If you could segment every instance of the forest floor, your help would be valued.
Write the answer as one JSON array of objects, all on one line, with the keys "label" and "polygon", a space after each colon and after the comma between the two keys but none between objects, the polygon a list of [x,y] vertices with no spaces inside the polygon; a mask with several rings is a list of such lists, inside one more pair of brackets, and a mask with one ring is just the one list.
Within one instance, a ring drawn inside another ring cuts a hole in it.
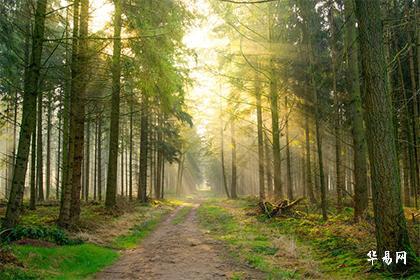
[{"label": "forest floor", "polygon": [[[36,211],[25,210],[21,225],[14,233],[18,239],[0,248],[0,279],[159,279],[178,280],[229,279],[234,280],[257,279],[401,279],[373,270],[367,260],[367,252],[375,248],[373,221],[368,221],[358,224],[352,223],[352,208],[345,208],[340,214],[331,213],[329,220],[325,223],[315,209],[310,209],[304,204],[296,207],[296,214],[270,219],[259,213],[256,199],[229,200],[221,198],[212,198],[207,195],[200,194],[181,201],[171,200],[144,205],[120,201],[120,211],[113,213],[106,212],[102,205],[87,202],[82,208],[81,224],[70,232],[63,232],[55,227],[58,210],[56,205],[39,206]],[[409,219],[409,226],[414,245],[418,248],[416,237],[420,230],[418,223],[411,224]],[[420,279],[420,273],[412,275],[407,279]]]},{"label": "forest floor", "polygon": [[[209,199],[202,204],[198,211],[199,220],[203,227],[207,228],[213,237],[228,244],[233,256],[266,273],[266,279],[420,279],[420,271],[403,278],[399,275],[390,275],[382,272],[371,266],[367,259],[367,252],[375,249],[374,225],[372,220],[354,224],[352,208],[345,208],[340,214],[330,213],[329,221],[323,221],[320,214],[315,214],[316,209],[308,209],[308,205],[297,205],[295,213],[273,218],[269,218],[258,212],[257,199],[248,199],[231,200],[223,199]],[[409,220],[408,224],[413,245],[418,251],[420,228],[419,223],[414,224]],[[418,210],[406,209],[408,219],[413,211],[418,212]]]},{"label": "forest floor", "polygon": [[208,280],[237,279],[265,279],[264,273],[245,265],[235,261],[226,254],[226,248],[221,242],[214,239],[207,235],[199,228],[197,218],[197,203],[190,206],[184,206],[178,209],[173,213],[147,238],[142,243],[138,248],[126,252],[118,262],[104,270],[96,276],[96,279],[104,279],[108,280],[119,279],[171,280],[180,279]]}]

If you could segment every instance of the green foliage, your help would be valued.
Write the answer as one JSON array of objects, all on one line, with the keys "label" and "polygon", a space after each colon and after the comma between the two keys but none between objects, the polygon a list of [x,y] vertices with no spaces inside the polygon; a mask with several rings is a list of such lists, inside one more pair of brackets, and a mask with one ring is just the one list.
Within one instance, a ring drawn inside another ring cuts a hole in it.
[{"label": "green foliage", "polygon": [[59,245],[72,245],[81,244],[82,242],[81,240],[69,238],[67,234],[61,229],[56,227],[29,226],[18,225],[5,235],[1,240],[2,242],[6,242],[8,243],[25,238],[38,239],[46,241],[53,242]]},{"label": "green foliage", "polygon": [[84,244],[80,245],[71,245],[48,248],[28,246],[13,246],[14,253],[25,265],[25,267],[29,267],[30,271],[21,268],[5,269],[0,274],[0,279],[80,279],[97,272],[117,259],[118,253],[112,250],[91,244]]}]

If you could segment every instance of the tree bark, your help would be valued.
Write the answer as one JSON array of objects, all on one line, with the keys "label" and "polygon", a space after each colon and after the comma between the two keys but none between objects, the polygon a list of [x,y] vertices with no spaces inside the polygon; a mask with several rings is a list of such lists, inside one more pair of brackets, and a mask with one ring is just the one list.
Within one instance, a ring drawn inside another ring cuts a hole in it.
[{"label": "tree bark", "polygon": [[311,204],[315,204],[317,202],[316,201],[313,188],[312,177],[311,159],[310,140],[309,122],[307,114],[305,114],[305,156],[306,172],[305,184],[306,188]]},{"label": "tree bark", "polygon": [[44,201],[44,194],[43,173],[43,154],[42,135],[43,131],[42,130],[42,105],[43,107],[42,100],[42,95],[41,93],[38,97],[38,109],[37,114],[38,112],[37,121],[37,174],[37,189],[38,193],[37,197],[37,201]]},{"label": "tree bark", "polygon": [[132,198],[133,182],[133,113],[134,115],[133,106],[133,100],[131,100],[130,105],[130,121],[129,144],[129,190],[129,200],[131,201],[133,197]]},{"label": "tree bark", "polygon": [[232,169],[231,178],[231,189],[230,194],[232,199],[236,199],[238,198],[237,193],[237,160],[236,156],[237,150],[236,152],[237,147],[236,146],[235,123],[233,119],[231,121],[231,171]]},{"label": "tree bark", "polygon": [[285,98],[285,109],[289,111],[287,114],[285,122],[286,146],[286,161],[287,167],[286,165],[287,171],[287,193],[289,201],[293,201],[294,200],[293,189],[293,184],[291,168],[291,157],[290,153],[289,132],[289,121],[290,113],[288,105],[288,99],[286,95]]},{"label": "tree bark", "polygon": [[89,199],[90,178],[90,120],[87,120],[86,129],[86,134],[85,138],[86,144],[85,153],[85,157],[84,164],[85,162],[84,182],[84,191],[85,191],[84,195],[85,201],[88,201]]},{"label": "tree bark", "polygon": [[85,120],[85,114],[86,93],[88,69],[88,32],[89,10],[89,0],[81,0],[80,13],[80,25],[78,62],[76,75],[73,87],[72,88],[72,97],[74,98],[72,104],[71,126],[72,130],[71,132],[74,137],[73,146],[74,144],[73,152],[75,153],[69,155],[73,156],[72,167],[72,186],[71,195],[70,218],[70,224],[74,225],[79,222],[80,214],[80,198],[82,183],[82,178],[84,143],[84,134],[85,130],[84,126]]},{"label": "tree bark", "polygon": [[390,251],[392,256],[398,251],[407,251],[407,265],[393,263],[385,268],[394,271],[405,271],[410,267],[418,264],[409,240],[401,199],[400,181],[394,135],[391,100],[387,85],[387,72],[383,44],[382,24],[380,14],[380,0],[374,0],[366,1],[362,0],[356,0],[356,14],[359,24],[360,35],[361,59],[363,67],[362,71],[366,86],[366,93],[364,97],[367,140],[371,169],[373,202],[375,218],[377,249],[379,255],[383,255],[385,251]]},{"label": "tree bark", "polygon": [[98,151],[97,152],[97,188],[98,200],[102,202],[102,120],[100,115],[99,117],[98,124],[97,147]]},{"label": "tree bark", "polygon": [[139,174],[138,195],[138,200],[143,203],[147,203],[147,170],[148,150],[149,146],[148,141],[148,126],[149,128],[148,119],[148,98],[145,94],[142,101],[141,116],[140,144],[140,151]]},{"label": "tree bark", "polygon": [[30,183],[30,198],[29,209],[34,210],[36,209],[36,130],[34,130],[32,134],[31,149],[31,162]]},{"label": "tree bark", "polygon": [[117,180],[118,143],[119,135],[119,123],[120,107],[121,67],[120,63],[121,55],[121,31],[122,21],[121,17],[122,11],[122,0],[114,0],[115,11],[114,18],[114,31],[112,67],[112,89],[111,112],[110,138],[109,147],[109,154],[108,169],[105,206],[109,209],[116,206]]},{"label": "tree bark", "polygon": [[10,228],[15,226],[18,222],[21,212],[24,191],[25,179],[30,148],[30,144],[32,133],[35,128],[36,112],[36,100],[38,93],[38,89],[41,67],[41,60],[43,47],[45,24],[45,19],[47,0],[38,0],[35,15],[34,30],[32,40],[32,48],[30,61],[27,73],[24,78],[24,92],[22,114],[21,127],[17,153],[16,157],[10,194],[5,217],[3,223],[3,228]]},{"label": "tree bark", "polygon": [[48,201],[50,196],[51,182],[51,135],[52,125],[51,121],[52,117],[52,93],[50,90],[48,93],[47,115],[47,145],[46,150],[47,148],[46,159],[46,198]]},{"label": "tree bark", "polygon": [[60,209],[58,221],[58,225],[62,227],[68,227],[70,224],[70,211],[72,191],[72,183],[73,175],[72,175],[74,147],[74,116],[73,118],[74,96],[79,93],[75,93],[76,81],[79,69],[78,63],[79,63],[78,53],[79,49],[79,22],[80,0],[73,0],[73,31],[71,65],[70,64],[71,72],[71,80],[68,95],[65,96],[64,111],[64,117],[69,119],[68,121],[64,120],[64,126],[65,126],[63,138],[63,166],[62,187],[62,191]]},{"label": "tree bark", "polygon": [[265,165],[265,169],[267,181],[267,193],[268,197],[272,197],[274,192],[273,191],[273,181],[272,170],[273,166],[272,161],[272,148],[269,142],[268,136],[267,133],[264,133],[265,153],[265,160],[266,164]]},{"label": "tree bark", "polygon": [[[259,199],[264,201],[265,197],[265,193],[264,170],[264,153],[263,130],[262,118],[261,95],[261,90],[260,83],[258,79],[258,75],[256,75],[255,85],[255,89],[257,116],[257,128],[258,144],[257,142],[258,148],[258,163],[259,185]],[[278,175],[278,170],[273,172]],[[273,132],[274,135],[274,129]]]},{"label": "tree bark", "polygon": [[356,22],[354,13],[355,9],[353,0],[346,0],[344,4],[345,6],[345,18],[347,19],[345,27],[345,43],[347,66],[346,72],[347,80],[347,88],[348,92],[351,97],[351,117],[350,115],[352,130],[353,146],[354,180],[355,178],[354,193],[354,218],[356,222],[362,217],[363,217],[368,205],[368,193],[367,170],[367,148],[366,144],[362,110],[361,91],[359,77],[359,63],[357,37]]}]

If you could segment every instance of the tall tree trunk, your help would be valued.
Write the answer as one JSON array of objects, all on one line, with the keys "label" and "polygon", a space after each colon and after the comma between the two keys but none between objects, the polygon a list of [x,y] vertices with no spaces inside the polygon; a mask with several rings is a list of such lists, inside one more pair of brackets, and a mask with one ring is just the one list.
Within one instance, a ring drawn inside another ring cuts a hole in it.
[{"label": "tall tree trunk", "polygon": [[29,209],[34,210],[36,209],[36,158],[36,130],[34,130],[32,134],[31,149],[31,162],[30,183],[30,198]]},{"label": "tall tree trunk", "polygon": [[265,153],[265,160],[266,164],[265,165],[265,169],[267,180],[267,193],[268,197],[272,198],[273,194],[273,184],[272,167],[273,169],[272,160],[272,148],[269,142],[269,139],[267,133],[264,133]]},{"label": "tall tree trunk", "polygon": [[182,174],[184,167],[185,154],[181,154],[180,157],[178,164],[177,176],[176,187],[176,195],[178,198],[181,194],[182,182]]},{"label": "tall tree trunk", "polygon": [[281,178],[281,166],[280,143],[280,134],[279,121],[278,98],[278,94],[276,73],[274,69],[274,62],[271,62],[271,68],[270,91],[270,104],[272,127],[272,132],[273,164],[274,190],[274,194],[276,198],[280,198],[283,194]]},{"label": "tall tree trunk", "polygon": [[237,160],[236,156],[237,152],[235,129],[235,124],[233,118],[231,121],[231,168],[232,172],[231,177],[232,175],[231,182],[231,189],[230,194],[232,199],[236,199],[238,198],[237,193]]},{"label": "tall tree trunk", "polygon": [[63,160],[62,191],[60,209],[58,221],[58,225],[62,227],[68,227],[70,223],[70,210],[72,190],[72,174],[74,147],[74,140],[73,117],[74,113],[72,112],[74,105],[74,101],[76,82],[76,78],[78,74],[78,69],[79,33],[79,22],[80,0],[73,0],[73,31],[71,65],[70,64],[71,72],[71,79],[70,84],[68,87],[68,95],[65,91],[64,114],[63,154]]},{"label": "tall tree trunk", "polygon": [[86,98],[85,96],[87,84],[88,52],[88,32],[89,10],[89,0],[81,0],[80,13],[80,29],[79,48],[78,59],[79,57],[77,75],[75,78],[75,83],[72,89],[73,102],[72,105],[71,115],[73,127],[71,132],[74,137],[73,143],[74,147],[72,157],[73,155],[72,176],[72,188],[71,195],[70,218],[70,222],[73,226],[78,223],[80,216],[80,198],[82,183],[82,178],[84,143],[84,138],[85,108]]},{"label": "tall tree trunk", "polygon": [[[255,88],[256,103],[257,111],[257,120],[258,152],[258,162],[259,184],[259,199],[261,200],[265,199],[265,193],[264,170],[264,153],[263,130],[263,126],[261,100],[261,90],[260,83],[258,79],[258,75],[256,75]],[[278,175],[278,170],[275,170],[274,173]],[[273,132],[274,135],[274,129]],[[278,192],[278,187],[277,190]]]},{"label": "tall tree trunk", "polygon": [[95,129],[94,136],[95,134],[94,141],[94,148],[95,146],[94,155],[94,159],[93,166],[94,164],[93,170],[94,168],[93,181],[93,200],[96,201],[97,197],[97,169],[98,147],[98,121],[96,118],[95,123]]},{"label": "tall tree trunk", "polygon": [[52,125],[51,121],[52,115],[52,93],[50,90],[48,93],[47,115],[47,145],[46,150],[47,148],[46,159],[46,198],[48,201],[50,196],[51,182],[51,135]]},{"label": "tall tree trunk", "polygon": [[36,125],[36,100],[38,93],[38,88],[41,66],[41,61],[44,37],[45,17],[46,12],[47,0],[38,0],[36,9],[33,35],[32,40],[32,48],[30,61],[28,69],[24,78],[24,90],[22,114],[21,126],[18,147],[14,169],[10,195],[3,224],[3,228],[10,228],[15,226],[18,222],[21,212],[24,191],[25,179],[29,154],[31,137]]},{"label": "tall tree trunk", "polygon": [[38,193],[37,200],[40,201],[44,201],[44,194],[43,173],[43,154],[42,135],[43,131],[42,130],[42,95],[41,93],[38,97],[38,109],[37,114],[38,112],[37,121],[37,189]]},{"label": "tall tree trunk", "polygon": [[61,168],[61,162],[62,142],[62,132],[63,126],[62,113],[62,109],[60,109],[59,116],[58,115],[59,120],[58,127],[58,141],[57,145],[56,164],[56,171],[55,190],[55,195],[57,202],[59,199],[60,174]]},{"label": "tall tree trunk", "polygon": [[161,192],[161,197],[159,198],[164,199],[165,187],[165,160],[163,156],[162,165],[162,176],[161,183],[162,181]]},{"label": "tall tree trunk", "polygon": [[[305,174],[306,176],[305,181],[305,185],[311,204],[315,204],[317,202],[316,201],[313,188],[312,179],[311,157],[310,143],[310,139],[309,122],[307,114],[305,114],[305,155],[306,161],[305,159],[306,170]],[[306,84],[305,87],[306,89]]]},{"label": "tall tree trunk", "polygon": [[285,107],[288,111],[285,122],[286,146],[286,159],[287,167],[286,165],[287,171],[287,193],[289,201],[291,201],[294,199],[293,190],[293,184],[291,168],[291,157],[290,152],[289,131],[289,122],[290,114],[287,95],[286,97],[285,95]]},{"label": "tall tree trunk", "polygon": [[[221,146],[221,158],[222,178],[223,181],[222,181],[225,192],[227,197],[230,198],[230,194],[228,189],[226,172],[225,167],[224,148],[224,132],[223,113],[223,101],[221,97],[220,102],[220,126]],[[220,92],[222,91],[221,88],[221,84],[220,87]]]},{"label": "tall tree trunk", "polygon": [[353,144],[353,159],[355,187],[354,194],[354,218],[357,222],[364,214],[368,205],[367,163],[367,148],[365,138],[365,131],[363,121],[362,109],[361,92],[359,77],[359,61],[358,54],[357,33],[355,22],[354,7],[354,0],[345,0],[345,16],[346,20],[345,31],[345,43],[347,66],[346,72],[347,82],[347,89],[352,101],[351,103],[351,120]]},{"label": "tall tree trunk", "polygon": [[364,97],[365,111],[365,117],[367,128],[367,141],[371,168],[373,200],[376,230],[377,250],[380,256],[389,250],[392,256],[398,251],[407,251],[407,265],[392,263],[386,268],[392,271],[405,271],[410,267],[418,264],[408,236],[401,198],[399,171],[394,138],[394,132],[391,101],[387,86],[387,72],[383,46],[383,36],[380,12],[380,0],[367,1],[361,0],[356,0],[356,14],[359,22],[361,54],[363,67],[362,71],[366,86],[366,93]]},{"label": "tall tree trunk", "polygon": [[335,141],[335,158],[336,180],[337,207],[339,213],[342,209],[342,198],[344,187],[342,162],[341,133],[341,112],[340,108],[341,104],[339,94],[337,90],[337,74],[338,69],[337,52],[337,35],[336,26],[334,15],[334,2],[330,0],[329,5],[329,19],[331,34],[331,39],[330,41],[332,57],[332,87],[334,99],[335,121],[334,127]]},{"label": "tall tree trunk", "polygon": [[161,147],[162,139],[162,133],[159,127],[162,126],[162,121],[160,116],[158,116],[157,119],[158,120],[157,127],[158,125],[156,151],[157,155],[156,168],[156,179],[155,194],[155,198],[160,200],[161,196],[161,185],[162,175],[161,177],[162,170],[162,166],[163,156]]},{"label": "tall tree trunk", "polygon": [[[420,124],[419,105],[418,100],[420,100],[418,96],[418,86],[416,82],[415,68],[414,61],[414,52],[413,48],[416,40],[412,40],[411,32],[416,33],[416,28],[419,28],[414,24],[413,28],[411,24],[407,25],[414,30],[408,30],[408,49],[409,71],[411,90],[410,102],[412,106],[412,123],[413,139],[412,139],[414,151],[413,157],[414,157],[413,167],[415,174],[415,179],[412,183],[413,188],[416,195],[420,187],[419,167],[420,155],[420,148],[418,147],[420,134]],[[412,9],[411,4],[406,0],[406,8],[408,11],[412,10],[416,11],[416,9]],[[415,203],[417,208],[417,195]],[[414,20],[416,20],[416,16],[413,15]],[[410,12],[406,13],[410,16]],[[420,54],[416,54],[419,56]],[[420,69],[416,70],[420,71]]]},{"label": "tall tree trunk", "polygon": [[116,206],[117,180],[117,170],[118,150],[119,128],[120,103],[121,71],[120,58],[121,60],[121,30],[122,22],[121,18],[122,10],[122,0],[114,0],[115,11],[114,16],[114,33],[112,67],[112,89],[111,112],[110,138],[109,147],[109,154],[108,169],[105,206],[108,208],[112,208]]},{"label": "tall tree trunk", "polygon": [[120,185],[121,193],[122,198],[124,195],[124,149],[125,149],[123,136],[124,132],[124,130],[122,126],[121,128],[121,148],[120,165],[120,175],[121,187]]},{"label": "tall tree trunk", "polygon": [[[400,84],[402,104],[401,105],[403,110],[401,115],[402,131],[402,137],[405,141],[403,145],[408,151],[407,160],[408,172],[410,180],[410,186],[415,193],[418,178],[416,174],[415,151],[413,138],[415,138],[412,128],[413,128],[412,108],[413,107],[409,106],[410,102],[410,98],[406,91],[403,71],[400,58],[397,56],[398,73]],[[415,205],[417,206],[417,201],[415,201]]]},{"label": "tall tree trunk", "polygon": [[98,136],[97,143],[97,186],[98,200],[102,202],[102,121],[101,116],[99,116],[98,125],[98,131],[97,138]]},{"label": "tall tree trunk", "polygon": [[[322,140],[320,122],[319,110],[320,109],[316,109],[315,125],[315,129],[317,149],[318,158],[319,178],[321,198],[321,207],[323,219],[326,220],[328,219],[327,212],[327,193],[325,181],[324,168],[323,161]],[[314,89],[315,100],[315,104],[316,108],[318,108],[319,104],[317,100],[317,91],[318,90]],[[315,86],[314,82],[312,86]]]},{"label": "tall tree trunk", "polygon": [[133,108],[133,100],[131,100],[130,105],[130,121],[129,144],[129,190],[129,198],[130,202],[132,200],[133,180],[133,113],[134,115]]},{"label": "tall tree trunk", "polygon": [[84,182],[84,191],[85,191],[84,195],[85,201],[88,201],[89,199],[90,178],[90,129],[90,120],[87,120],[86,129],[86,134],[85,138],[86,144],[85,153],[85,157],[84,164],[85,162]]},{"label": "tall tree trunk", "polygon": [[[222,176],[224,189],[227,197],[230,198],[230,196],[227,184],[227,180],[225,164],[224,151],[224,142],[223,121],[221,124],[221,158]],[[221,119],[222,121],[222,118]]]},{"label": "tall tree trunk", "polygon": [[147,170],[148,150],[149,146],[148,141],[149,128],[148,119],[148,98],[145,94],[142,101],[141,116],[140,142],[140,152],[139,173],[138,196],[138,200],[143,203],[147,203]]}]

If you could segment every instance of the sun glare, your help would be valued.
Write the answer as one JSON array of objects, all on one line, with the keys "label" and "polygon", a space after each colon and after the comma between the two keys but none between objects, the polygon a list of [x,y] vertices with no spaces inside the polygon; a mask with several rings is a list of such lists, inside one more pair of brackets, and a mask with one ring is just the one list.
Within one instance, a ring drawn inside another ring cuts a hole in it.
[{"label": "sun glare", "polygon": [[94,0],[92,1],[91,2],[91,15],[90,28],[92,32],[97,32],[105,29],[106,25],[110,22],[112,21],[112,17],[114,10],[114,6],[111,2],[104,0]]}]

